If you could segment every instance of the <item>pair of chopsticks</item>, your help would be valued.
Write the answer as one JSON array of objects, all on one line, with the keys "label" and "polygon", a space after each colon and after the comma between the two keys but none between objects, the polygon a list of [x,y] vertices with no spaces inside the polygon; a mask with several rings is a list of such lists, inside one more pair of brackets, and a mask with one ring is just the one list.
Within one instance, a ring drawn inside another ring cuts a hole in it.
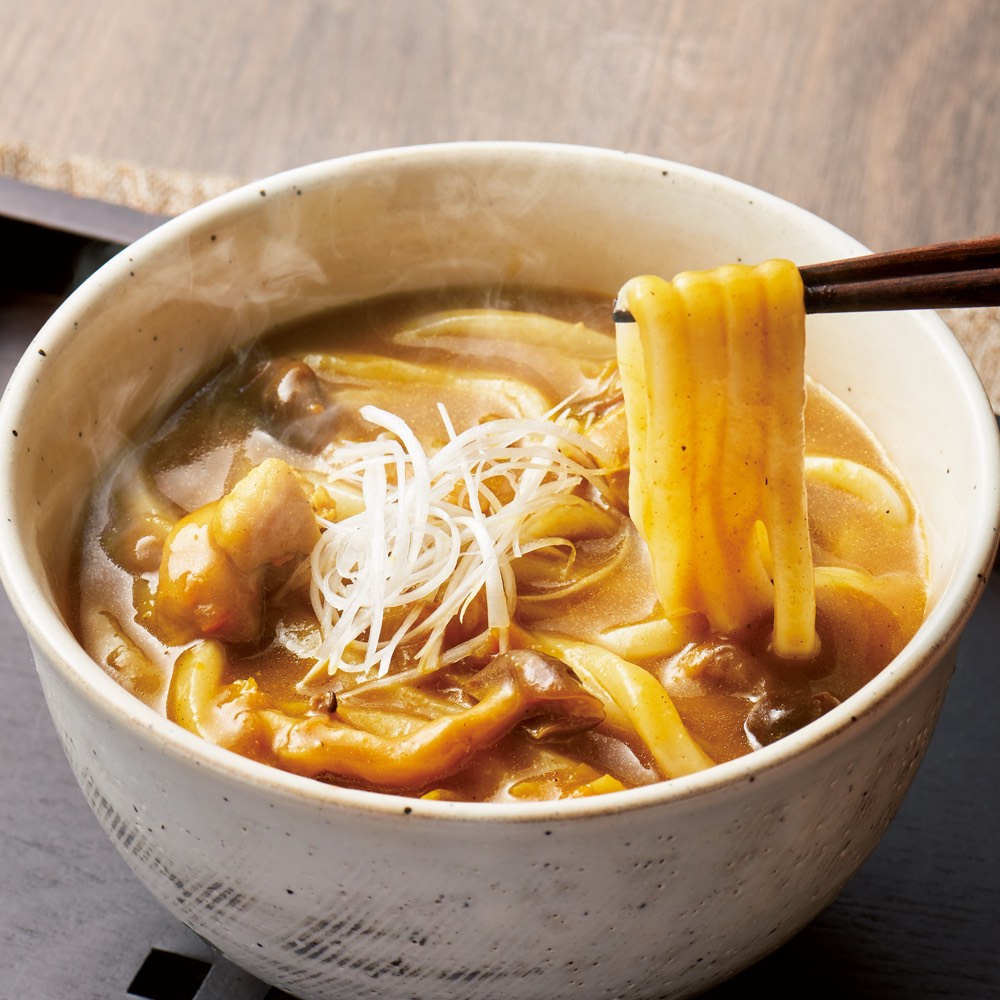
[{"label": "pair of chopsticks", "polygon": [[806,313],[812,313],[937,308],[953,308],[1000,305],[1000,239],[998,235],[875,254],[801,267]]},{"label": "pair of chopsticks", "polygon": [[[1000,235],[873,254],[799,267],[804,287],[805,312],[810,313],[854,312],[886,310],[953,308],[1000,305]],[[616,322],[635,321],[630,312],[616,305],[614,316]]]}]

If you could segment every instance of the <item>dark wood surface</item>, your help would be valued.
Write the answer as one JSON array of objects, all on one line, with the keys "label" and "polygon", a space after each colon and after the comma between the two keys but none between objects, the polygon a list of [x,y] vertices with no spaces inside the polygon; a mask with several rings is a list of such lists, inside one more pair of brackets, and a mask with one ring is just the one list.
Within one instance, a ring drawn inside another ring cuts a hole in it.
[{"label": "dark wood surface", "polygon": [[[458,139],[536,139],[629,148],[727,173],[813,209],[878,250],[1000,232],[1000,5],[990,0],[490,0],[244,0],[211,6],[198,0],[36,0],[32,5],[0,0],[0,144],[28,142],[57,156],[74,154],[246,178],[334,155],[385,146]],[[785,948],[710,996],[728,1000],[763,987],[773,997],[985,1000],[1000,996],[1000,884],[998,754],[1000,584],[996,575],[966,639],[941,725],[911,794],[881,846],[833,905]],[[107,1000],[123,998],[153,948],[205,962],[198,1000],[262,1000],[268,989],[212,956],[197,938],[162,912],[120,862],[76,790],[47,717],[21,632],[7,604],[0,605],[0,999]],[[3,383],[34,330],[58,300],[58,282],[28,273],[0,294],[0,379]],[[7,230],[0,255],[15,256]]]}]

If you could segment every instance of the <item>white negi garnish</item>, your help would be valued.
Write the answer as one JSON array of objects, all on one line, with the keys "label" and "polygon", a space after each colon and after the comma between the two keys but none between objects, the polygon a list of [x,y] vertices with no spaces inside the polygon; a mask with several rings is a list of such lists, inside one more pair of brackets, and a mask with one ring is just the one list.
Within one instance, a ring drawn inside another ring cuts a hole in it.
[{"label": "white negi garnish", "polygon": [[[497,418],[456,434],[444,406],[438,406],[449,442],[429,456],[409,426],[397,416],[373,406],[362,407],[361,416],[385,431],[376,440],[338,446],[325,455],[328,482],[350,485],[362,492],[364,510],[338,521],[321,520],[322,536],[311,556],[311,599],[320,627],[321,643],[309,653],[318,659],[304,684],[340,670],[387,673],[398,646],[422,640],[416,657],[424,668],[456,661],[493,634],[503,650],[516,598],[511,560],[534,549],[565,542],[554,537],[522,541],[524,521],[549,506],[555,496],[573,491],[585,479],[601,492],[607,490],[600,470],[611,460],[589,439],[552,419]],[[446,628],[481,592],[485,595],[486,629],[460,646],[441,652]]]}]

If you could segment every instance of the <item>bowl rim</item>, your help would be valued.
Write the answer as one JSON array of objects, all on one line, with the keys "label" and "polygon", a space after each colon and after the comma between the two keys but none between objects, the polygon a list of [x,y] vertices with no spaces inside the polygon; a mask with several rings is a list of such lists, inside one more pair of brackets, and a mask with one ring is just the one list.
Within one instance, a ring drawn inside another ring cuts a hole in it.
[{"label": "bowl rim", "polygon": [[84,701],[178,761],[209,768],[217,776],[259,794],[320,809],[341,808],[368,813],[465,822],[542,823],[610,815],[723,793],[727,788],[774,773],[852,727],[873,726],[878,708],[886,701],[901,698],[956,641],[985,587],[995,555],[1000,524],[1000,441],[992,408],[970,360],[943,320],[931,313],[909,315],[947,356],[955,376],[963,382],[974,417],[974,446],[984,474],[976,507],[984,530],[960,557],[948,586],[905,649],[868,684],[820,719],[765,748],[698,773],[645,786],[581,799],[515,803],[476,803],[427,800],[330,785],[263,764],[212,744],[170,721],[123,688],[87,654],[34,577],[20,536],[13,488],[18,418],[35,388],[39,348],[73,336],[73,319],[98,301],[137,264],[166,251],[185,234],[226,216],[251,211],[263,192],[305,185],[334,183],[344,172],[384,167],[396,160],[495,160],[503,156],[585,159],[605,166],[632,164],[638,169],[666,170],[687,184],[750,200],[800,227],[804,221],[844,245],[846,254],[866,249],[842,231],[807,210],[743,182],[701,168],[653,156],[590,146],[542,142],[470,141],[395,147],[336,157],[273,174],[224,193],[162,224],[121,252],[67,297],[29,344],[0,400],[0,580],[37,656],[41,654]]}]

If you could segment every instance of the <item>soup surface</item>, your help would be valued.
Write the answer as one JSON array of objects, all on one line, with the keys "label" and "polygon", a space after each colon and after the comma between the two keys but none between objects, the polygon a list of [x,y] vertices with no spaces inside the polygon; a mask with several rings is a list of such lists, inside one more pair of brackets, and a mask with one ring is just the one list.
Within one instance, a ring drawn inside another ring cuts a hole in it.
[{"label": "soup surface", "polygon": [[96,492],[82,539],[77,629],[87,649],[124,687],[186,728],[238,753],[325,781],[410,795],[488,802],[590,795],[675,777],[760,748],[820,716],[862,686],[894,657],[918,627],[925,604],[925,557],[918,517],[904,486],[876,441],[844,405],[815,383],[807,382],[805,466],[818,643],[807,655],[777,655],[770,611],[731,631],[714,627],[704,613],[665,617],[654,587],[648,548],[629,515],[629,438],[608,298],[523,290],[457,289],[365,303],[277,331],[191,389],[170,415],[123,455]]}]

